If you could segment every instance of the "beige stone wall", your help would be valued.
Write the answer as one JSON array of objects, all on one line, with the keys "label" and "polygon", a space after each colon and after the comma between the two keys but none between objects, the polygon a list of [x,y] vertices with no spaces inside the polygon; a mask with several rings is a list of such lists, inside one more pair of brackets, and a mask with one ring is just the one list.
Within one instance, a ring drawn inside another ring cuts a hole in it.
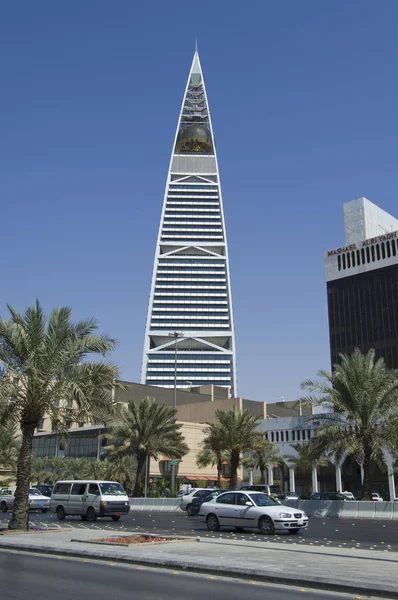
[{"label": "beige stone wall", "polygon": [[[183,457],[178,469],[178,476],[186,475],[199,477],[202,476],[217,476],[217,468],[211,466],[200,469],[196,466],[196,458],[198,453],[201,449],[203,440],[204,439],[206,426],[197,423],[183,422],[182,425],[182,432],[185,442],[189,448],[188,454]],[[150,465],[150,472],[151,476],[158,476],[161,474],[159,466],[159,462],[152,459]]]},{"label": "beige stone wall", "polygon": [[178,420],[199,423],[212,423],[216,421],[216,410],[219,409],[225,411],[229,410],[231,408],[236,408],[238,411],[241,407],[241,399],[237,398],[226,398],[224,399],[218,399],[211,402],[194,403],[185,405],[177,405],[177,414]]}]

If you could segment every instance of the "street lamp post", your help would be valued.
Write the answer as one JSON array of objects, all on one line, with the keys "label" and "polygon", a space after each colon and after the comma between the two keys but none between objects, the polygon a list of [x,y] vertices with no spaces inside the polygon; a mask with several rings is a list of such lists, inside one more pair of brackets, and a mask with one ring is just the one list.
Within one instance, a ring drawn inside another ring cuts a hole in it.
[{"label": "street lamp post", "polygon": [[[183,337],[182,333],[176,331],[169,333],[170,337],[173,337],[175,341],[174,352],[174,384],[173,405],[173,410],[176,411],[177,405],[177,343],[179,338]],[[171,476],[171,491],[173,495],[176,487],[176,465],[172,463]]]}]

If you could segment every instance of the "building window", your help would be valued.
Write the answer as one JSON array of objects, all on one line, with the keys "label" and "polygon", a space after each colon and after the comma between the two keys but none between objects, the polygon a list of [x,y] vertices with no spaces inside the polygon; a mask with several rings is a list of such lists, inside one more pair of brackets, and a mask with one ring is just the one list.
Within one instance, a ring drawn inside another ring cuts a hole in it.
[{"label": "building window", "polygon": [[360,250],[357,249],[356,252],[356,257],[357,265],[359,266],[361,263],[361,255]]},{"label": "building window", "polygon": [[366,248],[366,253],[367,263],[370,263],[370,251],[368,245]]},{"label": "building window", "polygon": [[289,440],[289,431],[286,431],[285,434],[285,438],[287,443]]},{"label": "building window", "polygon": [[395,240],[391,240],[392,255],[395,256],[396,256],[396,244]]},{"label": "building window", "polygon": [[361,250],[361,254],[362,264],[365,264],[366,260],[365,262],[365,251],[363,247]]},{"label": "building window", "polygon": [[350,253],[347,253],[346,256],[347,264],[347,268],[351,268]]},{"label": "building window", "polygon": [[347,269],[346,268],[346,261],[345,254],[342,254],[342,260],[343,270]]},{"label": "building window", "polygon": [[271,441],[274,442],[275,441],[274,438],[274,432],[271,432]]},{"label": "building window", "polygon": [[337,257],[338,269],[340,272],[341,268],[341,256],[339,255]]},{"label": "building window", "polygon": [[371,246],[371,252],[372,262],[375,262],[376,258],[375,257],[375,247],[373,246]]},{"label": "building window", "polygon": [[378,244],[376,244],[376,256],[378,261],[379,261],[381,257],[380,254],[380,245]]},{"label": "building window", "polygon": [[390,258],[391,256],[391,248],[390,243],[388,240],[386,243],[387,257]]},{"label": "building window", "polygon": [[356,266],[355,253],[355,251],[353,251],[351,252],[352,266],[354,267]]},{"label": "building window", "polygon": [[275,434],[276,438],[276,442],[279,442],[279,432],[276,432]]},{"label": "building window", "polygon": [[294,429],[292,432],[292,441],[296,441],[296,435]]},{"label": "building window", "polygon": [[381,244],[381,254],[383,259],[385,259],[386,258],[385,245],[383,241]]},{"label": "building window", "polygon": [[284,433],[282,430],[280,433],[280,438],[281,442],[284,442]]}]

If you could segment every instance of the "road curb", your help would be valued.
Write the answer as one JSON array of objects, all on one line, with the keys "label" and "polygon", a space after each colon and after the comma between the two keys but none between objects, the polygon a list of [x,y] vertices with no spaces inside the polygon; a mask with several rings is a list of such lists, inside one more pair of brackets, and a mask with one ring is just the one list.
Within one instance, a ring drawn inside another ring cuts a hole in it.
[{"label": "road curb", "polygon": [[62,549],[55,549],[42,546],[34,547],[22,544],[8,544],[0,543],[0,550],[17,550],[35,554],[52,555],[103,561],[110,561],[114,563],[138,565],[139,566],[172,570],[178,570],[188,573],[205,574],[230,578],[238,578],[248,580],[254,580],[265,583],[287,585],[312,589],[359,595],[364,595],[396,600],[398,591],[378,586],[372,588],[363,586],[359,583],[354,585],[341,583],[336,583],[324,578],[311,579],[306,577],[294,577],[287,575],[277,575],[260,573],[254,569],[245,568],[240,569],[235,567],[230,569],[226,567],[192,565],[178,560],[164,559],[138,558],[114,556],[110,554],[93,554],[85,551]]}]

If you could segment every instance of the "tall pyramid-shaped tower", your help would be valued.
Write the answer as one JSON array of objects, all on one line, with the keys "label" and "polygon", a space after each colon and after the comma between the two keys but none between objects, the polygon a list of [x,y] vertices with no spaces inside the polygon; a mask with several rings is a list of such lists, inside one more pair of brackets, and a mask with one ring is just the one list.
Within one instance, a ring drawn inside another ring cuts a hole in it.
[{"label": "tall pyramid-shaped tower", "polygon": [[172,388],[175,384],[179,388],[212,384],[231,388],[231,395],[237,395],[234,328],[227,244],[220,183],[214,139],[203,76],[197,50],[193,60],[184,96],[171,157],[157,242],[145,336],[141,382],[150,385]]}]

